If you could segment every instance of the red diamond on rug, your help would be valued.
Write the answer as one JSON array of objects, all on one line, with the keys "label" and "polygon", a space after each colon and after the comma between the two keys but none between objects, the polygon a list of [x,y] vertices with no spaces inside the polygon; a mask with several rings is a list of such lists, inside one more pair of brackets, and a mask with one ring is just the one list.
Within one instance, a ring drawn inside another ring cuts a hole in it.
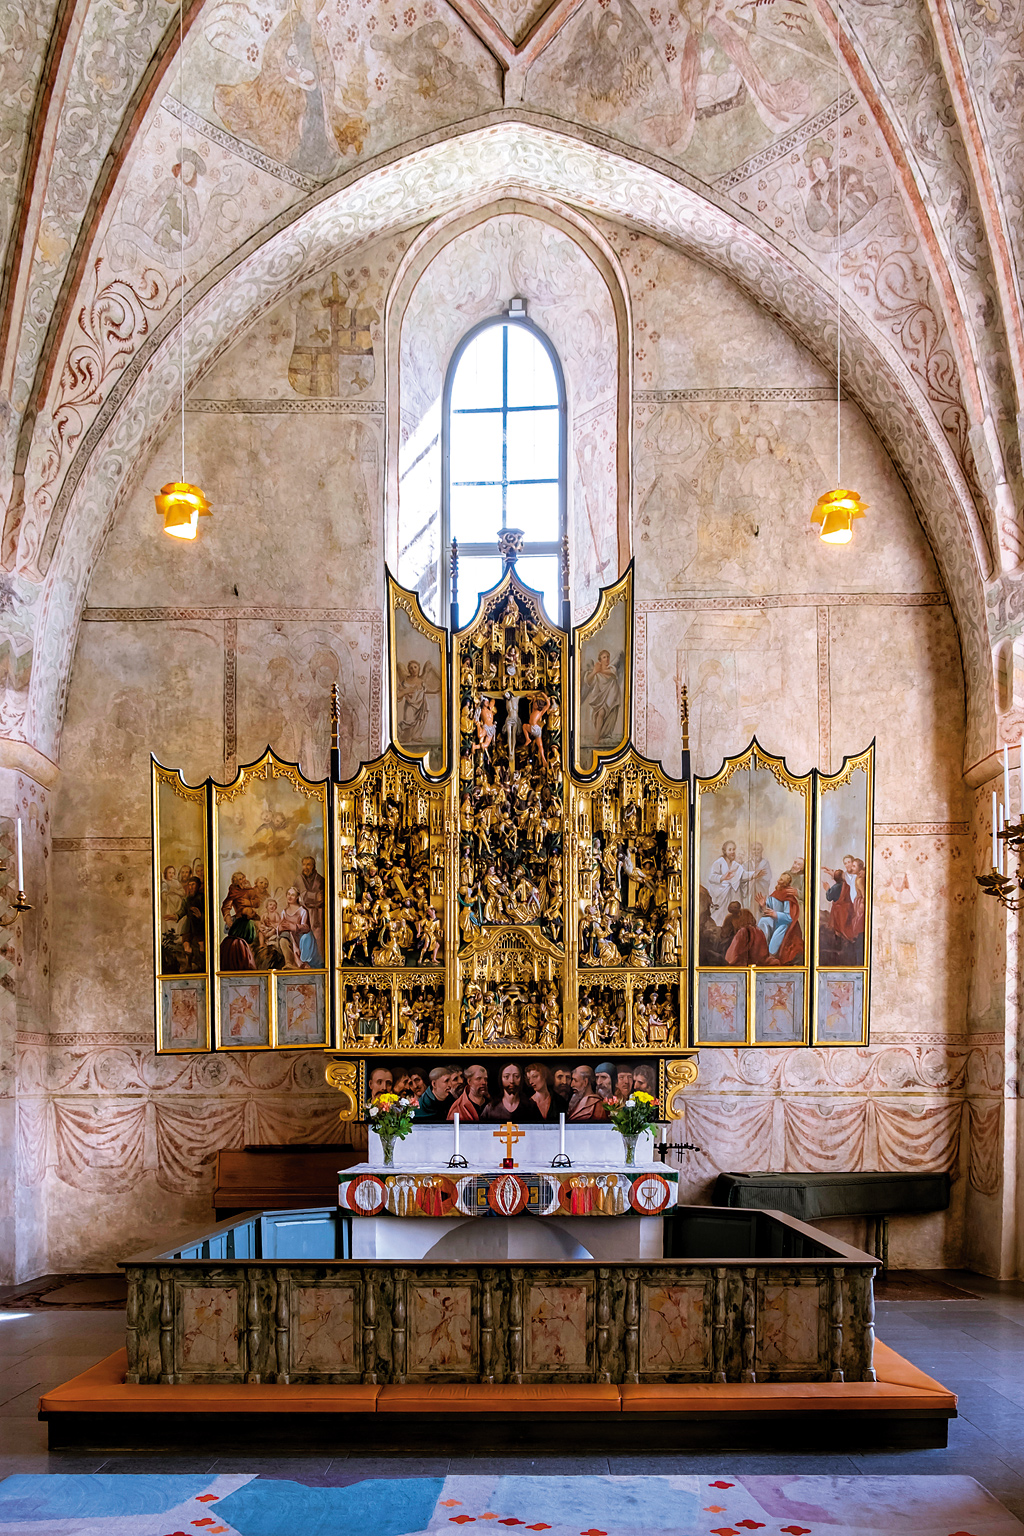
[{"label": "red diamond on rug", "polygon": [[196,1502],[210,1502],[219,1500],[219,1496],[210,1494],[204,1494],[196,1497]]},{"label": "red diamond on rug", "polygon": [[515,1517],[507,1517],[499,1520],[499,1523],[506,1526],[511,1526],[520,1525],[526,1523]]},{"label": "red diamond on rug", "polygon": [[550,1525],[543,1523],[536,1523],[538,1524],[529,1525],[526,1529],[538,1531],[551,1529]]},{"label": "red diamond on rug", "polygon": [[738,1536],[738,1532],[730,1527],[725,1527],[721,1528],[712,1528],[712,1536]]},{"label": "red diamond on rug", "polygon": [[450,1517],[450,1523],[456,1523],[460,1524],[467,1523],[475,1523],[476,1517],[472,1517],[465,1514],[453,1517]]},{"label": "red diamond on rug", "polygon": [[810,1528],[804,1528],[793,1525],[781,1528],[786,1536],[811,1536]]},{"label": "red diamond on rug", "polygon": [[740,1527],[751,1530],[759,1529],[764,1527],[764,1523],[754,1521],[750,1519],[746,1519],[735,1522]]},{"label": "red diamond on rug", "polygon": [[595,1528],[591,1528],[580,1533],[580,1536],[607,1536],[607,1533],[601,1530]]},{"label": "red diamond on rug", "polygon": [[730,1488],[735,1486],[733,1483],[721,1480],[717,1480],[708,1484],[708,1486],[723,1489]]}]

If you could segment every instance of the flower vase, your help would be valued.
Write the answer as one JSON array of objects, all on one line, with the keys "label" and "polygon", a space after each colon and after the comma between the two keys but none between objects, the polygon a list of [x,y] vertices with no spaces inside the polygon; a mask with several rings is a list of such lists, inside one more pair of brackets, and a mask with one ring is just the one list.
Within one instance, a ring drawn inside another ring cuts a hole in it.
[{"label": "flower vase", "polygon": [[378,1134],[381,1146],[383,1166],[390,1169],[394,1166],[394,1149],[397,1138],[395,1134],[379,1131]]},{"label": "flower vase", "polygon": [[620,1132],[625,1154],[625,1166],[630,1167],[635,1166],[635,1156],[636,1146],[641,1133],[630,1133]]}]

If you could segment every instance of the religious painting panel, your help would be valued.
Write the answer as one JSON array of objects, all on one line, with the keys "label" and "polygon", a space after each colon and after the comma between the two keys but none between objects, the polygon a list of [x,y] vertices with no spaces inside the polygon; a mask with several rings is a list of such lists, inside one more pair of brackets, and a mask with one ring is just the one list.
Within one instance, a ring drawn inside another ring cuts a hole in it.
[{"label": "religious painting panel", "polygon": [[707,1306],[704,1281],[686,1285],[653,1283],[641,1280],[640,1375],[663,1380],[679,1375],[702,1376],[710,1370],[711,1334],[706,1321]]},{"label": "religious painting panel", "polygon": [[526,1370],[531,1373],[586,1372],[593,1347],[594,1303],[593,1284],[523,1283],[526,1290],[525,1321]]},{"label": "religious painting panel", "polygon": [[[697,874],[693,911],[698,1002],[712,994],[703,990],[702,978],[713,970],[717,981],[726,966],[745,976],[747,1043],[791,1043],[806,1038],[809,988],[805,981],[799,989],[761,989],[762,1011],[771,1005],[772,1022],[759,1029],[755,977],[760,973],[808,973],[808,939],[805,903],[811,860],[811,774],[799,778],[789,773],[783,761],[763,752],[755,740],[744,754],[728,759],[716,776],[696,781],[695,833]],[[780,1011],[786,1001],[800,1008],[799,1031],[782,1025]],[[712,1037],[724,1027],[710,1022],[713,1034],[699,1033],[701,1043],[728,1043]]]},{"label": "religious painting panel", "polygon": [[308,972],[299,974],[278,972],[275,977],[276,996],[275,1005],[275,1045],[284,1048],[327,1046],[330,1042],[327,1009],[327,984],[325,973]]},{"label": "religious painting panel", "polygon": [[747,1037],[747,984],[744,975],[710,970],[698,973],[697,1020],[697,1044],[744,1044]]},{"label": "religious painting panel", "polygon": [[326,928],[327,810],[326,784],[310,782],[296,769],[269,752],[257,763],[243,768],[231,786],[214,786],[214,857],[218,922],[218,971],[225,972],[321,971],[325,966],[328,945]]},{"label": "religious painting panel", "polygon": [[789,974],[758,972],[755,976],[754,1040],[756,1044],[801,1044],[804,1037],[804,975],[800,973]]},{"label": "religious painting panel", "polygon": [[566,636],[548,622],[540,600],[508,570],[497,587],[482,597],[473,623],[454,640],[458,682],[458,729],[459,867],[457,885],[457,924],[460,952],[470,948],[497,927],[526,927],[536,930],[553,946],[563,946],[564,839],[565,799],[563,729],[566,671]]},{"label": "religious painting panel", "polygon": [[429,774],[442,775],[448,767],[448,685],[447,632],[430,622],[423,613],[417,595],[399,586],[387,573],[390,676],[391,741],[404,755],[421,759]]},{"label": "religious painting panel", "polygon": [[816,977],[817,997],[815,1028],[815,1044],[867,1044],[866,981],[864,973],[856,971],[831,971],[819,970]]},{"label": "religious painting panel", "polygon": [[160,1024],[157,1048],[159,1052],[201,1052],[210,1050],[210,1027],[207,977],[202,976],[160,978]]},{"label": "religious painting panel", "polygon": [[602,590],[597,608],[591,618],[574,630],[574,698],[573,703],[574,763],[577,771],[589,775],[602,757],[613,756],[626,746],[632,730],[633,565],[616,584]]},{"label": "religious painting panel", "polygon": [[847,760],[836,775],[817,774],[816,826],[818,885],[816,919],[817,925],[815,1043],[860,1044],[867,1043],[872,887],[874,771],[874,745]]},{"label": "religious painting panel", "polygon": [[539,1053],[517,1058],[507,1051],[481,1052],[477,1059],[456,1053],[412,1054],[385,1050],[371,1060],[332,1061],[327,1080],[357,1105],[364,1119],[369,1100],[379,1092],[409,1093],[421,1101],[416,1123],[435,1124],[449,1122],[459,1100],[461,1123],[528,1124],[549,1123],[557,1127],[561,1113],[566,1113],[567,1125],[600,1122],[608,1118],[604,1105],[613,1095],[626,1096],[636,1086],[666,1104],[674,1091],[694,1081],[697,1071],[691,1058],[672,1061],[607,1052],[575,1053],[571,1056]]},{"label": "religious painting panel", "polygon": [[[187,786],[177,770],[167,770],[152,759],[151,780],[153,841],[154,937],[157,1037],[157,1051],[209,1050],[209,1013],[207,933],[208,860],[207,853],[207,786]],[[178,985],[166,985],[163,977],[190,977],[194,980]]]},{"label": "religious painting panel", "polygon": [[217,1046],[222,1049],[262,1049],[271,1047],[270,1001],[267,976],[220,974],[219,979],[219,1006],[217,1024]]},{"label": "religious painting panel", "polygon": [[[338,787],[336,801],[336,916],[340,942],[340,960],[346,975],[358,973],[361,983],[390,986],[389,978],[401,971],[433,972],[432,984],[441,985],[448,941],[445,933],[450,898],[446,897],[446,808],[449,790],[432,784],[416,766],[408,765],[390,750],[383,759],[363,767],[355,777]],[[376,1031],[364,1020],[362,1026],[345,1034],[349,1045]]]},{"label": "religious painting panel", "polygon": [[414,1283],[409,1286],[407,1313],[408,1370],[409,1376],[468,1375],[478,1370],[477,1318],[474,1311],[475,1287],[468,1285],[423,1285]]}]

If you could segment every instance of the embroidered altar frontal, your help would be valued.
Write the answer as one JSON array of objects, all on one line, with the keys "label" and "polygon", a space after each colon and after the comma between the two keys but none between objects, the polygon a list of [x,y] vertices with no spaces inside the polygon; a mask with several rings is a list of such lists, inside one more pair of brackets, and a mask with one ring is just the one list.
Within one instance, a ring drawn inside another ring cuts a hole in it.
[{"label": "embroidered altar frontal", "polygon": [[654,1170],[585,1170],[529,1172],[481,1170],[458,1174],[440,1170],[387,1174],[350,1169],[339,1173],[339,1208],[348,1214],[369,1217],[386,1213],[394,1216],[440,1218],[454,1215],[485,1217],[659,1215],[676,1200],[678,1173],[666,1165]]}]

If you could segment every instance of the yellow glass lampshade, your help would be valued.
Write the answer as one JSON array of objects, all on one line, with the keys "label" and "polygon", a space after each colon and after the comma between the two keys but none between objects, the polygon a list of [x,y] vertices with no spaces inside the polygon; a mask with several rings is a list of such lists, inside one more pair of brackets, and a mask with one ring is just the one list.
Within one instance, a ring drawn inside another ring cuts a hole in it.
[{"label": "yellow glass lampshade", "polygon": [[820,537],[822,541],[834,544],[848,544],[853,538],[852,524],[855,519],[864,517],[869,505],[862,502],[858,492],[846,489],[838,488],[822,495],[816,503],[811,516],[811,524],[820,525]]},{"label": "yellow glass lampshade", "polygon": [[156,510],[164,519],[164,532],[173,537],[191,540],[196,539],[199,516],[212,516],[209,504],[200,488],[184,482],[173,482],[165,485],[155,497]]}]

